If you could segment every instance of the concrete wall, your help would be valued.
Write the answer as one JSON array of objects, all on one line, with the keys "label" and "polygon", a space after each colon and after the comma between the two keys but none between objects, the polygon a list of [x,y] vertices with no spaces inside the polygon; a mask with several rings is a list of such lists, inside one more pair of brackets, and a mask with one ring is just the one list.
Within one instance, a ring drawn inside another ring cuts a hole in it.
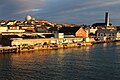
[{"label": "concrete wall", "polygon": [[11,43],[12,46],[17,45],[15,46],[25,44],[32,45],[39,44],[39,43],[43,45],[45,43],[50,44],[51,43],[55,43],[60,44],[66,42],[64,41],[71,42],[78,42],[83,41],[83,38],[44,38],[40,39],[31,39],[17,40],[13,40]]}]

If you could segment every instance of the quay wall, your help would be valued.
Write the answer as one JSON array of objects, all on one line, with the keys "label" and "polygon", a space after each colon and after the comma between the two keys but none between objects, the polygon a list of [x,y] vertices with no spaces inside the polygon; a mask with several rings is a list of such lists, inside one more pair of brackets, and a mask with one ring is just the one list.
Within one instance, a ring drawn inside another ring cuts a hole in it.
[{"label": "quay wall", "polygon": [[58,44],[67,43],[82,42],[83,40],[83,38],[43,38],[39,39],[28,39],[18,40],[14,40],[11,42],[11,46],[16,46],[26,44],[30,45],[41,44],[42,45],[46,43],[46,44],[50,44],[54,43]]},{"label": "quay wall", "polygon": [[[93,44],[90,42],[86,42],[82,41],[85,39],[81,38],[43,38],[39,39],[28,39],[18,40],[14,40],[10,43],[12,43],[11,46],[13,47],[7,48],[2,48],[0,49],[0,53],[4,53],[19,52],[29,51],[40,50],[46,50],[51,49],[49,50],[53,49],[66,48],[78,47],[85,46],[90,46]],[[41,45],[36,45],[36,44],[40,44]],[[44,44],[45,43],[47,44]]]}]

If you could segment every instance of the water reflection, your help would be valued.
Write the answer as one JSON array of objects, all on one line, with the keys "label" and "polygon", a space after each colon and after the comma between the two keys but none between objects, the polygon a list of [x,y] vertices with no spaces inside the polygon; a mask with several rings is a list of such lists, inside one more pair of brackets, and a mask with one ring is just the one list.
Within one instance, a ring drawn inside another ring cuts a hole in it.
[{"label": "water reflection", "polygon": [[[10,79],[11,77],[12,68],[11,70],[12,67],[12,60],[10,56],[12,56],[10,54],[6,55],[1,54],[0,57],[0,79],[2,80],[3,79]],[[7,75],[7,78],[6,77]]]},{"label": "water reflection", "polygon": [[110,44],[100,44],[88,47],[72,48],[67,49],[51,50],[46,50],[22,53],[18,54],[4,54],[6,55],[0,54],[0,80],[29,80],[27,79],[34,80],[119,80],[120,78],[119,76],[120,72],[120,50],[120,46],[118,46],[114,43]]}]

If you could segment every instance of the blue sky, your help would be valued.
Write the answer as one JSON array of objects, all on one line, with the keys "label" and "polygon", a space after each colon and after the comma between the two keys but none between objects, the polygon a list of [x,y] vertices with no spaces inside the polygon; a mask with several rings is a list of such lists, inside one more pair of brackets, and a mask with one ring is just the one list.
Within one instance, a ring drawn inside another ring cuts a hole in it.
[{"label": "blue sky", "polygon": [[120,25],[120,9],[119,11],[120,5],[120,0],[0,0],[0,19],[13,19],[24,20],[25,16],[29,15],[35,18],[40,19],[45,19],[47,20],[56,22],[61,23],[65,23],[82,24],[88,24],[90,25],[97,22],[104,22],[104,16],[105,12],[109,12],[110,16],[110,22],[114,25]]}]

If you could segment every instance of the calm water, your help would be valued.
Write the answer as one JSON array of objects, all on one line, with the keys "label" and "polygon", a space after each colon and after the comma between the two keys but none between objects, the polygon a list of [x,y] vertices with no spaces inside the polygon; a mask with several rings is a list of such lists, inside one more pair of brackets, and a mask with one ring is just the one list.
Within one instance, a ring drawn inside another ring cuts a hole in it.
[{"label": "calm water", "polygon": [[88,47],[74,48],[66,49],[52,50],[48,50],[31,52],[16,54],[4,54],[6,55],[0,54],[0,80],[120,80],[120,43],[111,43],[109,44],[99,44],[92,46]]}]

